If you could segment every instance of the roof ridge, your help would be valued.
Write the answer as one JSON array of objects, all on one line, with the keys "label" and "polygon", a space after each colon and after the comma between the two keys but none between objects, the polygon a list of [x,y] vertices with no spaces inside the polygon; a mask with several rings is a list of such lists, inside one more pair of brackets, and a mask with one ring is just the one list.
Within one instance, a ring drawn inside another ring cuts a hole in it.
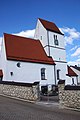
[{"label": "roof ridge", "polygon": [[47,20],[41,19],[43,18],[39,18],[37,19],[42,20],[48,22],[56,24],[54,22]]}]

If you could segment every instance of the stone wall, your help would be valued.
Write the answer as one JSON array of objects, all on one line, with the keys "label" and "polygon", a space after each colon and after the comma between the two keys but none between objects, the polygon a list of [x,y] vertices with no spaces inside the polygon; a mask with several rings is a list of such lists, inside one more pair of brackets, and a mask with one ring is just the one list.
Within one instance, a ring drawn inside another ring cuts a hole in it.
[{"label": "stone wall", "polygon": [[59,93],[59,103],[61,108],[65,108],[65,107],[69,108],[78,109],[80,110],[80,86],[65,86],[65,81],[63,80],[64,81],[59,81],[58,85]]},{"label": "stone wall", "polygon": [[38,97],[39,89],[39,83],[38,82],[32,83],[34,84],[30,83],[23,83],[11,82],[3,81],[1,82],[0,83],[0,94],[14,97],[27,100],[36,101],[37,100],[39,96]]}]

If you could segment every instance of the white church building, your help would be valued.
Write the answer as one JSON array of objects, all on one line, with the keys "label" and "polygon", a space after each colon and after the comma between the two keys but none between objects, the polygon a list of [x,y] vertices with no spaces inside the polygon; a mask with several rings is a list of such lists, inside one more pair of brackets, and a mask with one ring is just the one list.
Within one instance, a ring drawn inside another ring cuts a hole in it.
[{"label": "white church building", "polygon": [[46,85],[48,84],[53,85],[57,85],[58,81],[61,80],[66,80],[67,69],[66,54],[65,46],[64,41],[64,36],[56,25],[52,22],[47,21],[39,18],[37,22],[37,24],[35,32],[34,39],[29,38],[21,37],[14,35],[4,33],[2,43],[1,53],[0,64],[0,80],[5,81],[9,81],[20,82],[29,83],[40,82],[40,85]]},{"label": "white church building", "polygon": [[47,55],[47,56],[52,57],[52,58],[54,61],[56,65],[55,66],[54,70],[55,74],[54,73],[55,85],[61,78],[61,80],[65,80],[66,78],[67,68],[66,55],[64,36],[56,25],[52,22],[46,21],[47,20],[38,19],[37,25],[36,28],[34,37],[35,39],[39,39],[42,44],[45,51]]}]

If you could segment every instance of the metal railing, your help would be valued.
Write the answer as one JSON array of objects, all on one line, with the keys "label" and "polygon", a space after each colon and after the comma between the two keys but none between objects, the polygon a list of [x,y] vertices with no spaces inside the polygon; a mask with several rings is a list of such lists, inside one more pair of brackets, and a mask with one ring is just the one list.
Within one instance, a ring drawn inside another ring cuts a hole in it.
[{"label": "metal railing", "polygon": [[59,98],[58,97],[58,86],[52,85],[53,84],[41,85],[43,84],[39,85],[40,90],[39,93],[39,97],[40,95],[39,99],[40,101],[53,102],[58,102]]}]

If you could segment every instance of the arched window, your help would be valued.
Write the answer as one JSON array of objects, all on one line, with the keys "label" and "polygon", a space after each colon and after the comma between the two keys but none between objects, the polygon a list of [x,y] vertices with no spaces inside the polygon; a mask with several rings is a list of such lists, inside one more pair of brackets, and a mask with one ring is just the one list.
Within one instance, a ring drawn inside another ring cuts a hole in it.
[{"label": "arched window", "polygon": [[56,41],[57,39],[57,34],[56,36]]},{"label": "arched window", "polygon": [[57,40],[57,35],[54,35],[54,43],[55,45],[59,45],[58,38]]},{"label": "arched window", "polygon": [[60,80],[60,69],[57,69],[57,80]]},{"label": "arched window", "polygon": [[13,76],[13,72],[10,72],[10,75]]},{"label": "arched window", "polygon": [[56,37],[54,34],[54,39],[55,41]]},{"label": "arched window", "polygon": [[41,80],[45,80],[45,68],[41,68]]},{"label": "arched window", "polygon": [[72,85],[74,85],[74,78],[72,78]]},{"label": "arched window", "polygon": [[17,67],[21,67],[21,65],[19,61],[17,64]]}]

